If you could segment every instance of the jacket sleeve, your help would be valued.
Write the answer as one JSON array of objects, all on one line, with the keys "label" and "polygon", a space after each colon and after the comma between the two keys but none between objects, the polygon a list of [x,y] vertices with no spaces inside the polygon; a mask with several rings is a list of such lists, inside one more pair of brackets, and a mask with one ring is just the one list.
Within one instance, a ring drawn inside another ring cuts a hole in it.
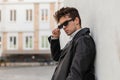
[{"label": "jacket sleeve", "polygon": [[83,79],[85,75],[89,70],[91,66],[91,65],[94,61],[95,53],[95,46],[94,41],[90,38],[92,37],[83,37],[80,39],[79,40],[76,46],[75,53],[72,63],[71,68],[70,66],[70,71],[66,80],[85,80]]},{"label": "jacket sleeve", "polygon": [[59,39],[51,39],[51,35],[49,38],[48,36],[48,40],[50,44],[51,53],[53,60],[58,61],[61,54],[60,44]]}]

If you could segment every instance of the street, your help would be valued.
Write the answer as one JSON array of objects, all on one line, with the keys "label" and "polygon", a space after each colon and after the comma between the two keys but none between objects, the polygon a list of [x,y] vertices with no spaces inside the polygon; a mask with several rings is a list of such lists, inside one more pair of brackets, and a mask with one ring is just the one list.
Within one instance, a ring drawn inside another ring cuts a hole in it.
[{"label": "street", "polygon": [[55,68],[55,66],[51,65],[42,66],[38,65],[40,66],[36,65],[38,66],[12,66],[4,67],[0,67],[0,80],[51,80],[51,77]]}]

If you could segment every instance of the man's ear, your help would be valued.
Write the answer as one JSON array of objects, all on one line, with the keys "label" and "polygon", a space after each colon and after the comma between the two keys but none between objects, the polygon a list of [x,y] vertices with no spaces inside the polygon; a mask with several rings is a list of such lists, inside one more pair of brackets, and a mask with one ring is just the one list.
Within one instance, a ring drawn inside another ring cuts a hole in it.
[{"label": "man's ear", "polygon": [[79,18],[77,16],[74,21],[77,26],[79,23]]}]

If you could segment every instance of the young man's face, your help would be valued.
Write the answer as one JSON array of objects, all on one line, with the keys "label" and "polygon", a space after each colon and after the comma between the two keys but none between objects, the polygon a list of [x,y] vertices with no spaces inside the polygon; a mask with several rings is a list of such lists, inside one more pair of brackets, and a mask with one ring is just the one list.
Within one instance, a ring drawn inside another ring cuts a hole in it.
[{"label": "young man's face", "polygon": [[[70,35],[77,30],[77,27],[75,26],[76,22],[72,20],[73,19],[68,16],[64,16],[60,18],[59,23],[61,24],[65,23],[65,25],[63,25],[63,28],[65,32],[68,36]],[[67,23],[66,24],[66,22],[67,22]]]}]

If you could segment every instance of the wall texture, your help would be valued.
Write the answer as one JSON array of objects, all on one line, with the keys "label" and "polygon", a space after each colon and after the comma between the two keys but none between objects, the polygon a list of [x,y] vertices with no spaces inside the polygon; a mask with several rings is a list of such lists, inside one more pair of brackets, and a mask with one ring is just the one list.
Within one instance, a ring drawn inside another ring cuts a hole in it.
[{"label": "wall texture", "polygon": [[76,7],[79,11],[82,21],[82,27],[89,27],[91,31],[91,34],[95,40],[97,49],[96,64],[95,63],[96,68],[96,72],[97,80],[120,80],[120,4],[120,0],[65,0],[65,6],[71,6]]}]

